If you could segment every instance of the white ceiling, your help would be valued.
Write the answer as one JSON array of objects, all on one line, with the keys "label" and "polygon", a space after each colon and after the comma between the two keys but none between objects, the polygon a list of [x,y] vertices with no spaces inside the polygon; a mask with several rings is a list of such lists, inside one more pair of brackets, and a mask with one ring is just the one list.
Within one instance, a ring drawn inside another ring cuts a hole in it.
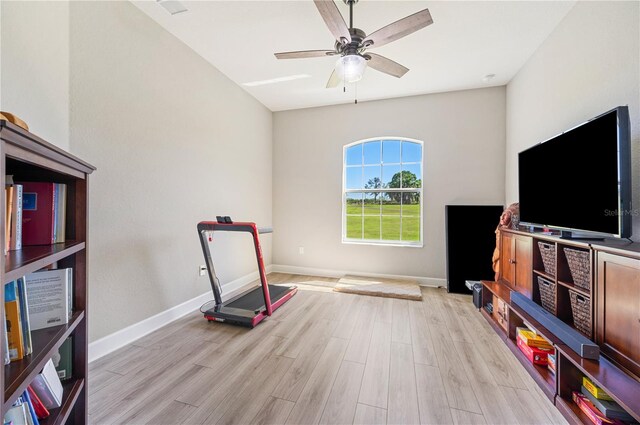
[{"label": "white ceiling", "polygon": [[[366,70],[363,80],[357,83],[357,98],[361,101],[492,86],[504,85],[513,77],[574,5],[574,1],[387,1],[361,0],[354,8],[354,26],[362,29],[368,34],[394,21],[428,7],[434,20],[433,25],[373,51],[407,66],[410,70],[403,78],[397,79],[370,69]],[[332,49],[334,41],[312,1],[182,1],[189,11],[172,16],[154,1],[133,1],[135,5],[273,111],[354,102],[355,87],[326,89],[325,85],[336,61],[335,57],[290,60],[277,60],[272,53],[293,50]],[[242,86],[243,83],[289,76],[308,73],[309,78],[253,87]],[[338,5],[348,23],[348,7],[340,0],[336,0]],[[483,75],[496,74],[490,83],[483,82]]]}]

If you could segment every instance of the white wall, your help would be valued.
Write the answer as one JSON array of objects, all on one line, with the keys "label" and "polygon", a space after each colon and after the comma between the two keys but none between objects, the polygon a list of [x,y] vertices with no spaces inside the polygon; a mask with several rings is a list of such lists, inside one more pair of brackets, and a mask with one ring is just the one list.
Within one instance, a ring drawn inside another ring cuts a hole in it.
[{"label": "white wall", "polygon": [[[624,2],[609,1],[603,2],[582,1],[577,4],[507,86],[506,202],[514,202],[518,199],[517,153],[618,105],[629,105],[631,121],[632,146],[633,208],[640,206],[640,80],[640,3],[634,1]],[[640,217],[636,216],[633,221],[635,238],[640,237]]]},{"label": "white wall", "polygon": [[[277,235],[274,239],[274,264],[290,266],[434,278],[445,278],[444,205],[449,204],[504,204],[505,87],[475,90],[454,92],[344,105],[280,112],[274,114],[274,229]],[[408,137],[424,141],[424,248],[347,245],[341,243],[341,227],[342,147],[352,142],[379,136]],[[305,247],[304,255],[298,254],[298,247]]]},{"label": "white wall", "polygon": [[67,150],[69,146],[69,2],[33,1],[1,1],[0,35],[1,39],[0,53],[1,59],[0,110],[12,112],[29,124],[31,132]]},{"label": "white wall", "polygon": [[[198,277],[197,267],[204,263],[196,230],[198,221],[215,219],[216,214],[230,215],[237,220],[252,220],[264,225],[271,225],[272,114],[265,107],[128,2],[72,2],[70,9],[71,33],[71,151],[99,168],[90,179],[89,271],[90,275],[90,340],[95,340],[211,290],[207,277]],[[255,257],[249,235],[237,235],[232,239],[216,236],[217,269],[224,283],[256,270]],[[270,263],[270,235],[264,238],[266,262]]]}]

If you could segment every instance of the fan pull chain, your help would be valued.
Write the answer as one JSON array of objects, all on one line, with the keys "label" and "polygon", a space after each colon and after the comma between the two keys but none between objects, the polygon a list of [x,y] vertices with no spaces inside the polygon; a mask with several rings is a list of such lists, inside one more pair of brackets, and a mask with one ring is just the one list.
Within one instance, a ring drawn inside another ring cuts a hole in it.
[{"label": "fan pull chain", "polygon": [[347,70],[343,69],[343,79],[342,77],[343,85],[343,93],[346,93],[346,71]]},{"label": "fan pull chain", "polygon": [[354,87],[355,100],[355,104],[359,103],[358,102],[357,97],[357,91],[358,83],[356,83],[358,82],[354,83],[355,89]]}]

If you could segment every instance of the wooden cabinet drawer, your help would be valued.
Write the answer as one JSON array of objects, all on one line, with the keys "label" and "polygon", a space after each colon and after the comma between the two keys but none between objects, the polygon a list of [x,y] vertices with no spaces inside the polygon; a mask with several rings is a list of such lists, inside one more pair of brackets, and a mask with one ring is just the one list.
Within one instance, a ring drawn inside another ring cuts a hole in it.
[{"label": "wooden cabinet drawer", "polygon": [[501,231],[500,268],[501,278],[507,282],[514,289],[528,297],[532,297],[532,238],[528,236],[524,236]]}]

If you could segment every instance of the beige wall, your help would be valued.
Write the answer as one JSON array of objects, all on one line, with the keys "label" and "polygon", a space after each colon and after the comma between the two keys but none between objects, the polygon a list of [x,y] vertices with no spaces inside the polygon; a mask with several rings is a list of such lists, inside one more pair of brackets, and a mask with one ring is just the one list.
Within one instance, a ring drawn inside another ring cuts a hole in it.
[{"label": "beige wall", "polygon": [[69,2],[33,1],[0,1],[0,35],[1,39],[0,54],[0,110],[12,112],[27,122],[32,132],[49,141],[65,149],[69,148]]},{"label": "beige wall", "polygon": [[[436,278],[445,278],[444,205],[449,204],[504,204],[505,87],[483,89],[454,92],[344,105],[280,112],[274,114],[274,224],[277,234],[274,238],[274,264],[302,267]],[[407,137],[424,141],[424,248],[347,245],[341,243],[341,227],[342,147],[352,142],[379,136]],[[298,254],[298,247],[305,247],[304,255]]]},{"label": "beige wall", "polygon": [[[272,115],[266,108],[128,2],[72,2],[70,10],[71,32],[71,151],[99,168],[90,179],[90,339],[95,340],[210,290],[208,279],[197,275],[198,266],[204,263],[196,231],[197,221],[215,218],[216,214],[230,215],[239,220],[252,220],[264,225],[271,225]],[[257,269],[249,235],[234,235],[233,240],[220,241],[214,252],[218,272],[225,283]],[[266,262],[270,263],[270,235],[264,238]]]},{"label": "beige wall", "polygon": [[[518,152],[619,105],[629,105],[632,137],[632,151],[633,203],[637,209],[640,205],[640,85],[640,3],[632,1],[626,2],[596,2],[584,1],[577,4],[507,86],[506,201],[511,202],[518,200],[517,161]],[[634,218],[634,238],[640,237],[640,216]]]}]

